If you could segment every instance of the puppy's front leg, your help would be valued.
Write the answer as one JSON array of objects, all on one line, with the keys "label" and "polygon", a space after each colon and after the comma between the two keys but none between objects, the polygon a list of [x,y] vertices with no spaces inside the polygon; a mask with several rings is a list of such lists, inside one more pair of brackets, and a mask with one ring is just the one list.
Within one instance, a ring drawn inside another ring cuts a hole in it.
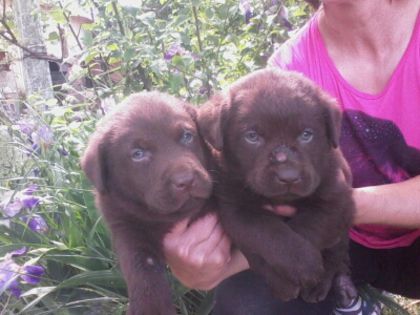
[{"label": "puppy's front leg", "polygon": [[128,288],[129,304],[127,315],[175,315],[176,313],[171,298],[171,291],[165,273],[165,265],[160,243],[158,242],[151,244],[149,239],[140,233],[138,229],[134,231],[126,227],[122,230],[113,231],[114,239],[114,243],[118,254],[121,267]]},{"label": "puppy's front leg", "polygon": [[[282,219],[273,215],[266,215],[265,210],[255,211],[241,211],[232,206],[223,206],[220,215],[221,222],[226,232],[231,238],[236,246],[242,251],[249,261],[251,268],[263,276],[268,283],[273,283],[276,294],[284,300],[296,297],[297,292],[303,287],[312,287],[318,282],[324,271],[320,252],[313,247],[309,242],[293,231],[282,221]],[[274,283],[273,278],[282,278]],[[270,271],[274,271],[278,275],[277,277]]]},{"label": "puppy's front leg", "polygon": [[330,248],[339,243],[343,240],[343,235],[346,239],[347,232],[351,226],[354,209],[354,203],[349,194],[337,194],[337,196],[326,201],[322,200],[316,200],[309,204],[298,208],[297,214],[288,221],[288,225],[297,233],[301,235],[307,240],[311,242],[317,249],[322,250]]},{"label": "puppy's front leg", "polygon": [[335,292],[338,305],[344,307],[350,304],[350,303],[357,295],[357,291],[350,278],[349,259],[347,249],[347,239],[343,239],[343,241],[336,245],[323,251],[325,274],[319,283],[312,288],[308,288],[302,291],[301,297],[308,302],[315,303],[324,300],[333,285],[333,288]]}]

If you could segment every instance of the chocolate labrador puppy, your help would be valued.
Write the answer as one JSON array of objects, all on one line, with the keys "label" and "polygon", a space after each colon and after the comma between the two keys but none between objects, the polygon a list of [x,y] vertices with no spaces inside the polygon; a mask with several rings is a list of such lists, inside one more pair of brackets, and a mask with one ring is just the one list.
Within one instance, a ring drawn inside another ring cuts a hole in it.
[{"label": "chocolate labrador puppy", "polygon": [[172,304],[170,288],[166,278],[162,239],[175,223],[184,218],[196,218],[206,211],[205,205],[212,191],[212,181],[206,169],[209,163],[206,147],[198,135],[195,120],[195,110],[176,98],[157,92],[146,92],[132,95],[104,120],[92,136],[81,162],[83,170],[94,186],[97,206],[101,211],[110,229],[123,274],[128,287],[129,305],[127,315],[175,315],[176,311]]},{"label": "chocolate labrador puppy", "polygon": [[[248,75],[231,85],[226,93],[217,95],[201,108],[199,114],[199,127],[204,137],[221,155],[222,174],[219,185],[214,189],[220,200],[220,219],[227,233],[248,259],[251,269],[263,276],[278,297],[284,301],[300,296],[307,301],[316,302],[324,299],[334,283],[337,290],[339,303],[346,306],[357,294],[349,277],[348,240],[347,232],[351,225],[354,208],[349,182],[351,177],[346,163],[338,147],[341,113],[332,100],[301,75],[273,69],[264,69]],[[292,218],[277,216],[264,208],[278,205],[290,205],[298,210]]]}]

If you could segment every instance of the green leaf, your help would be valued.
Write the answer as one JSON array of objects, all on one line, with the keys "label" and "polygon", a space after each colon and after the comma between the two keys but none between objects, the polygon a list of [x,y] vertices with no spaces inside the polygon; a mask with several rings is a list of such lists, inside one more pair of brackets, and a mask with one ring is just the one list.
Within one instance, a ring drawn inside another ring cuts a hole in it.
[{"label": "green leaf", "polygon": [[56,32],[53,32],[49,33],[48,37],[48,41],[55,41],[60,39],[59,34]]},{"label": "green leaf", "polygon": [[154,28],[154,23],[156,18],[156,14],[154,12],[150,11],[145,13],[144,13],[139,16],[139,20],[146,25],[150,27]]},{"label": "green leaf", "polygon": [[63,13],[62,9],[58,8],[54,8],[49,11],[49,16],[58,24],[66,24],[66,22],[67,22]]},{"label": "green leaf", "polygon": [[93,35],[91,31],[88,31],[84,32],[84,37],[83,35],[82,41],[85,46],[89,47],[93,45]]},{"label": "green leaf", "polygon": [[124,51],[123,55],[123,59],[126,61],[128,61],[132,59],[136,54],[136,50],[134,48],[130,47]]},{"label": "green leaf", "polygon": [[43,299],[49,294],[55,290],[57,288],[54,286],[51,286],[47,287],[37,287],[29,290],[25,292],[21,295],[21,298],[27,297],[33,295],[34,295],[38,296],[34,299],[23,308],[18,314],[25,314],[25,312],[41,301]]},{"label": "green leaf", "polygon": [[125,283],[120,273],[114,270],[103,270],[101,271],[90,271],[84,272],[65,280],[58,285],[57,288],[68,288],[87,285],[93,285],[104,286],[116,289],[116,288],[123,289],[126,287]]},{"label": "green leaf", "polygon": [[106,48],[110,51],[115,51],[119,50],[119,46],[115,43],[113,43],[106,46]]},{"label": "green leaf", "polygon": [[189,0],[191,1],[191,5],[195,7],[199,7],[202,2],[203,1],[197,0]]}]

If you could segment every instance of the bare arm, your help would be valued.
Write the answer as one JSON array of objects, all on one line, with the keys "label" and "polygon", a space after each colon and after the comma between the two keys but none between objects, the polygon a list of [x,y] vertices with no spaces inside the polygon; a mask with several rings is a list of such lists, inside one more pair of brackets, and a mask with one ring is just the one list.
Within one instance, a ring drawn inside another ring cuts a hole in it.
[{"label": "bare arm", "polygon": [[411,228],[420,228],[420,175],[406,181],[399,183],[377,186],[358,188],[354,190],[354,197],[356,204],[356,214],[354,224],[373,224],[390,225]]},{"label": "bare arm", "polygon": [[[403,182],[384,185],[355,188],[353,194],[356,206],[356,211],[354,219],[354,225],[363,224],[371,224],[390,225],[411,228],[420,228],[420,176],[417,176]],[[293,216],[296,209],[280,206],[270,210],[280,215],[289,216]]]}]

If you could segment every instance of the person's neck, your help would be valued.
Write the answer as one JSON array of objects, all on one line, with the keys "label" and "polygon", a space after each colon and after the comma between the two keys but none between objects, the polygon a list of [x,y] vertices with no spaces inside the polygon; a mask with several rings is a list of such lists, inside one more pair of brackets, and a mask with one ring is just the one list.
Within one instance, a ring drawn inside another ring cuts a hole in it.
[{"label": "person's neck", "polygon": [[347,82],[360,91],[373,94],[381,93],[394,72],[408,46],[417,17],[420,2],[416,0],[400,0],[396,1],[386,0],[351,0],[338,2],[326,0],[318,16],[318,23],[320,31],[329,55],[337,69]]},{"label": "person's neck", "polygon": [[419,6],[417,0],[404,0],[400,1],[378,0],[354,0],[346,2],[328,3],[322,6],[319,19],[319,26],[323,36],[329,39],[330,43],[357,54],[361,52],[365,53],[380,54],[386,48],[399,47],[410,39],[408,37],[407,27],[413,25],[418,11]]}]

